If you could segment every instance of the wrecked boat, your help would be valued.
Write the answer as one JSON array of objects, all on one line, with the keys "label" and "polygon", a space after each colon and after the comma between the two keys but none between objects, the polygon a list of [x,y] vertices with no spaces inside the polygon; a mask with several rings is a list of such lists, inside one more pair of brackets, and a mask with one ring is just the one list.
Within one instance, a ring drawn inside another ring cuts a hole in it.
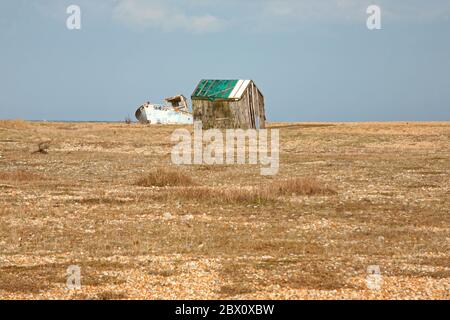
[{"label": "wrecked boat", "polygon": [[182,95],[177,95],[177,96],[166,98],[165,101],[171,105],[164,105],[154,104],[147,102],[140,106],[135,113],[137,120],[142,123],[151,124],[193,124],[193,115],[189,111],[186,98]]}]

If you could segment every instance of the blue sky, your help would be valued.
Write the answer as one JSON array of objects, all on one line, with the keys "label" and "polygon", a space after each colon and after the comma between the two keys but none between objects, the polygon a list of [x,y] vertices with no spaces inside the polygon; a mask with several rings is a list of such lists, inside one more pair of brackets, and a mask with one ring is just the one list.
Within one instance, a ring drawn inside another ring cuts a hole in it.
[{"label": "blue sky", "polygon": [[[446,0],[377,0],[266,0],[187,0],[183,1],[167,0],[40,0],[6,0],[0,2],[0,119],[61,120],[96,120],[121,121],[128,115],[132,116],[138,105],[148,100],[159,104],[165,97],[180,93],[189,96],[201,78],[225,79],[253,79],[265,96],[268,121],[335,121],[450,120],[450,1]],[[366,26],[366,8],[371,4],[379,5],[381,9],[382,30],[369,31]],[[67,30],[66,25],[66,9],[71,3],[81,7],[81,30]]]}]

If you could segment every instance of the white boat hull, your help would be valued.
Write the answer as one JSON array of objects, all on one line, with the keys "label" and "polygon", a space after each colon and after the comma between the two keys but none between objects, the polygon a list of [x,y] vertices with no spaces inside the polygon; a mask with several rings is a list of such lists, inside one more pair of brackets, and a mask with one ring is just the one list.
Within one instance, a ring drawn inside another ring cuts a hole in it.
[{"label": "white boat hull", "polygon": [[159,124],[193,124],[193,117],[191,113],[183,111],[179,111],[172,108],[159,108],[152,105],[142,106],[137,110],[135,114],[137,119],[142,123]]}]

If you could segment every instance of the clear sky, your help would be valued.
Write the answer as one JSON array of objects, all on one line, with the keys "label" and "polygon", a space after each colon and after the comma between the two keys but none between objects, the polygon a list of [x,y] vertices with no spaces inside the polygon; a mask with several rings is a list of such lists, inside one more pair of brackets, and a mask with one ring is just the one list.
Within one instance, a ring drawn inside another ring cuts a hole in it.
[{"label": "clear sky", "polygon": [[[335,121],[450,120],[450,0],[444,0],[232,0],[70,0],[1,0],[0,5],[0,119],[61,120],[96,120],[121,121],[128,115],[133,117],[135,109],[146,100],[160,104],[165,97],[181,93],[189,98],[199,79],[253,79],[265,96],[268,121]],[[66,28],[67,8],[71,3],[81,7],[81,30],[70,30]],[[367,7],[372,4],[380,6],[382,29],[369,31],[366,25]]]}]

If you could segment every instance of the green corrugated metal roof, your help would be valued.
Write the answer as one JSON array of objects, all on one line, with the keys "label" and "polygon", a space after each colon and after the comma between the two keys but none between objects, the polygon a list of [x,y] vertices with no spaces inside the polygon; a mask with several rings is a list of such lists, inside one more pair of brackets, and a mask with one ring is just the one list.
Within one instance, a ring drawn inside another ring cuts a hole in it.
[{"label": "green corrugated metal roof", "polygon": [[205,79],[200,81],[200,82],[192,94],[191,98],[204,98],[208,99],[212,101],[218,99],[226,99],[230,98],[230,95],[235,87],[239,80],[205,80]]}]

